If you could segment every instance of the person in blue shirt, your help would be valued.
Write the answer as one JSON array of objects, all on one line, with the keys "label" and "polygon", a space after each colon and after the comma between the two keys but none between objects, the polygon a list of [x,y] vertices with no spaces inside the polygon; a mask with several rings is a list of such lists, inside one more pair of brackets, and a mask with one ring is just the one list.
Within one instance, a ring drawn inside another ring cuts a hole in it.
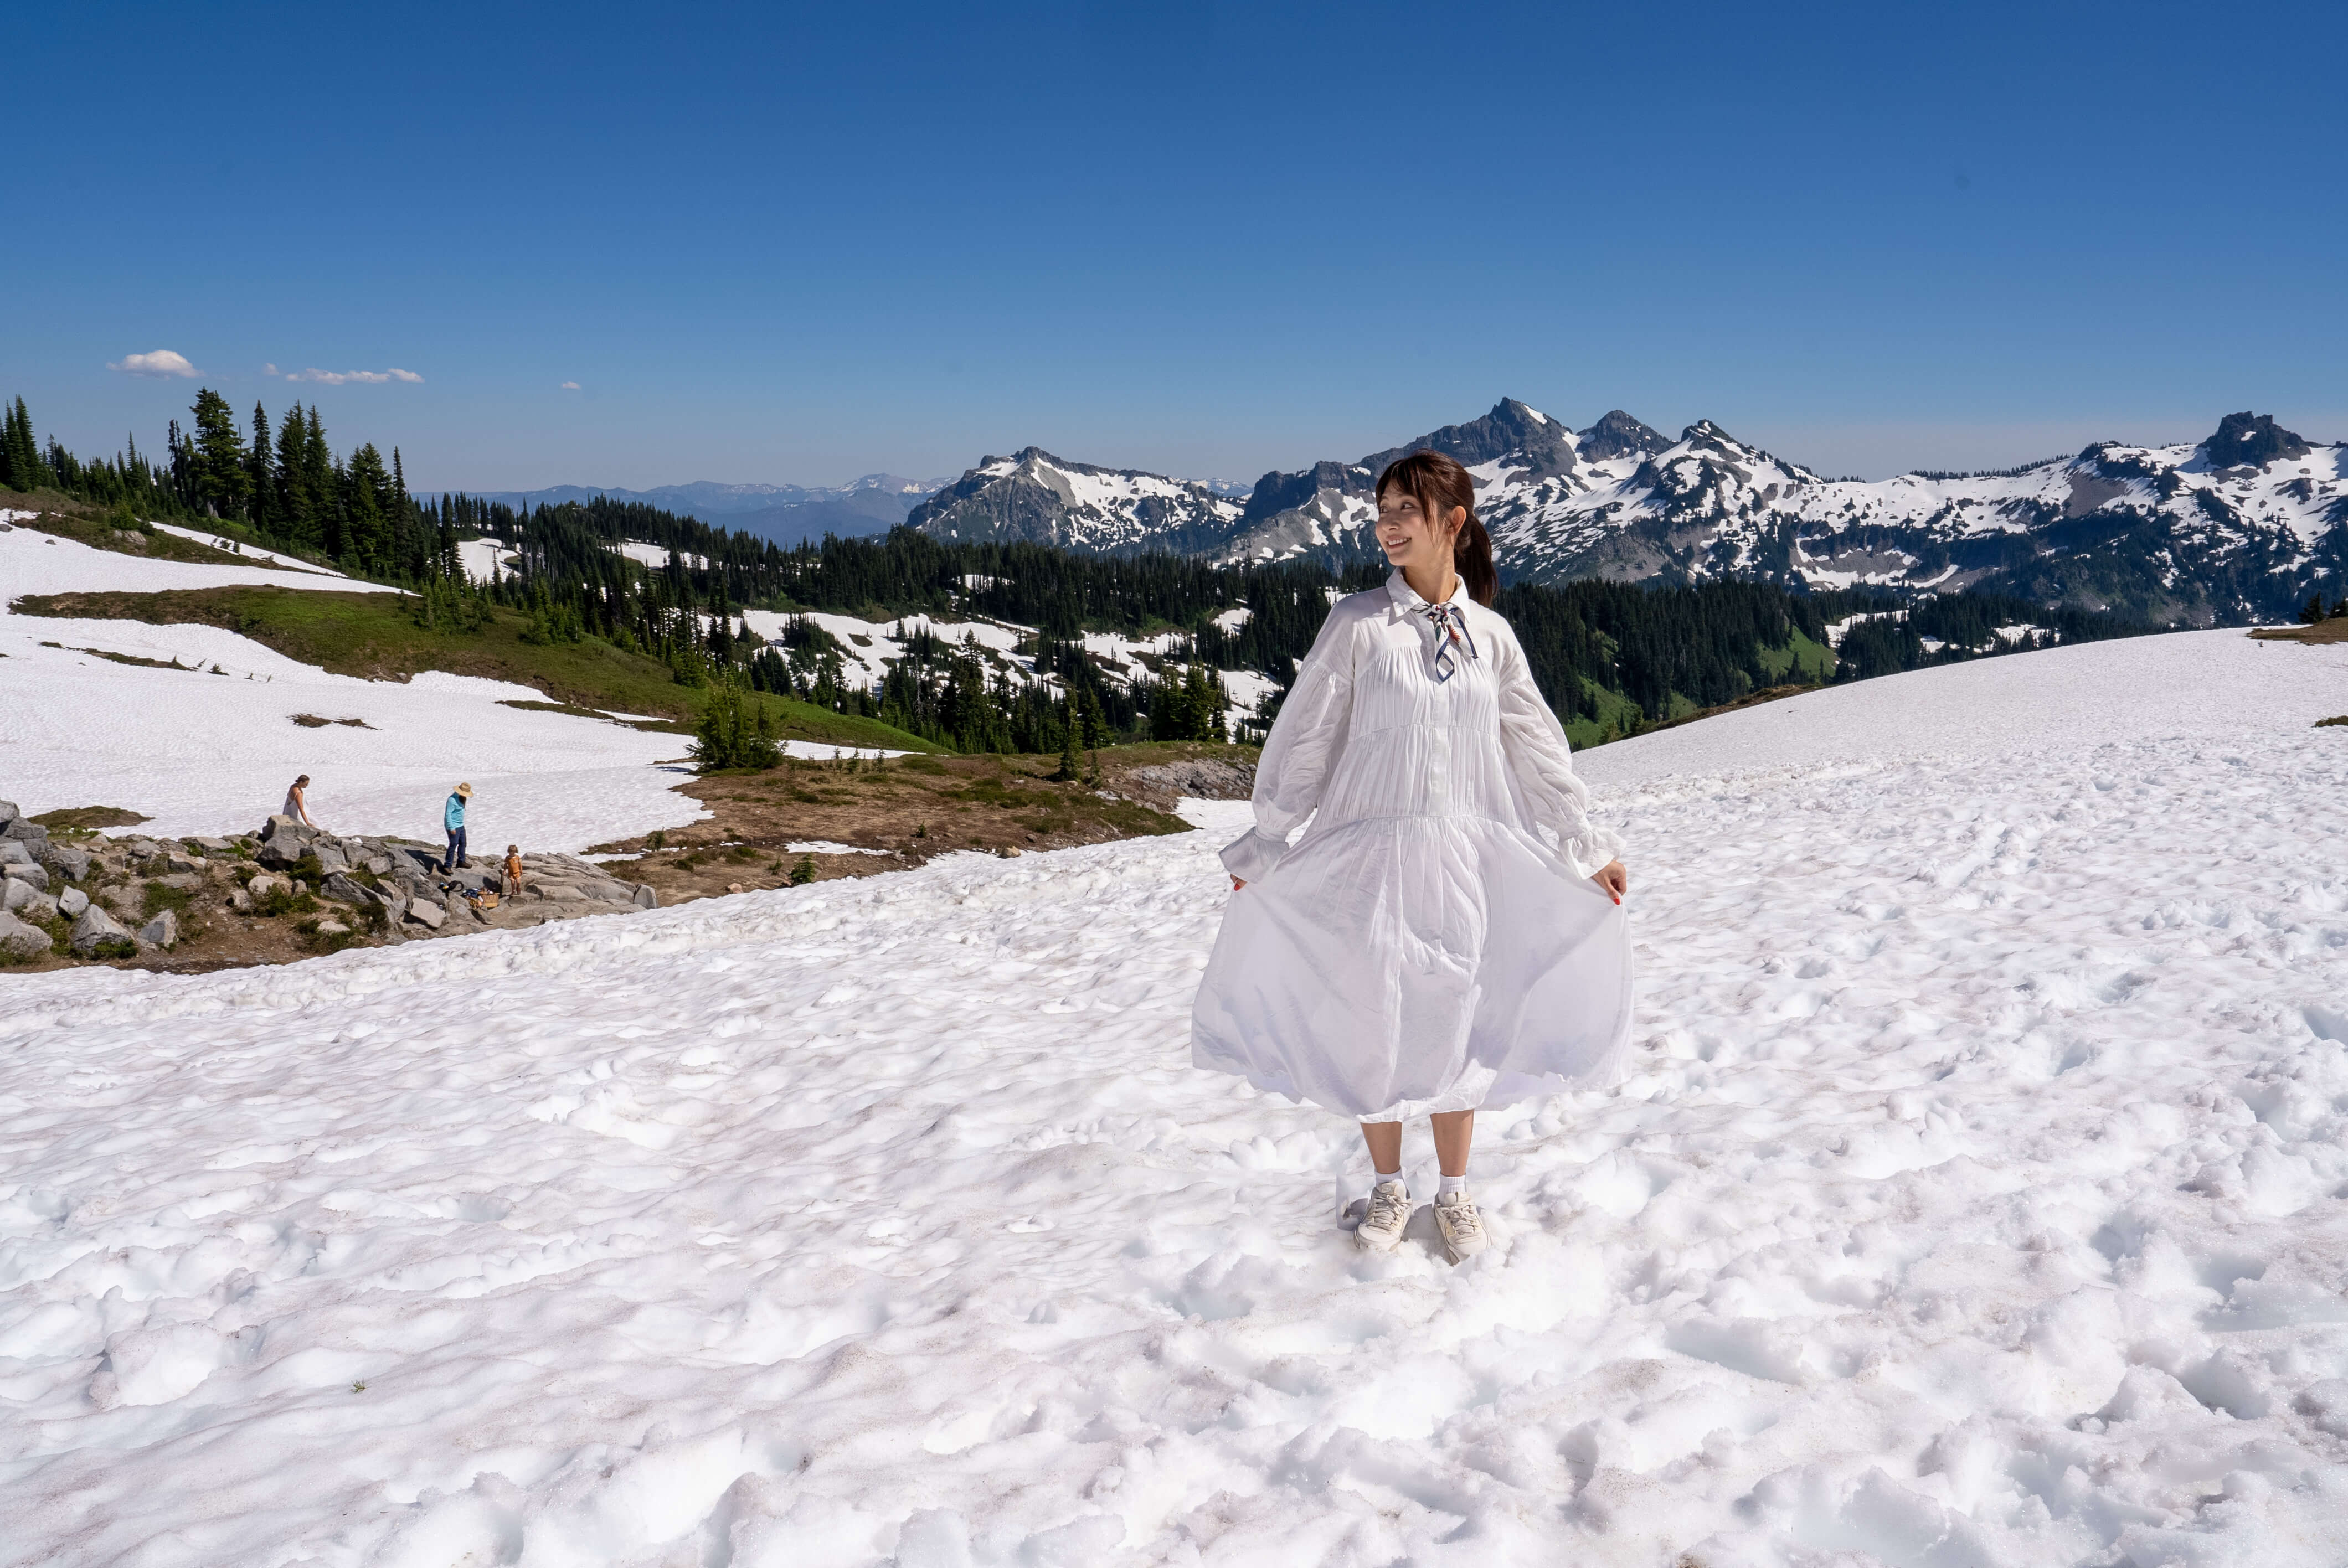
[{"label": "person in blue shirt", "polygon": [[448,798],[444,811],[444,825],[448,835],[448,845],[441,870],[446,874],[458,866],[469,866],[465,817],[466,805],[473,792],[469,783],[460,783]]}]

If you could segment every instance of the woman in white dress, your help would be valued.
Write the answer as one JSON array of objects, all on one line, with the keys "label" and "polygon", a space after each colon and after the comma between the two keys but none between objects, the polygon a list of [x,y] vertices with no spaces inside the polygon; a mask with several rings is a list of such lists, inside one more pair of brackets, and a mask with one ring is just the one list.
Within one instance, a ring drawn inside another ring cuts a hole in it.
[{"label": "woman in white dress", "polygon": [[1375,1173],[1356,1245],[1375,1252],[1396,1246],[1413,1210],[1400,1160],[1404,1121],[1429,1116],[1442,1179],[1435,1215],[1453,1263],[1485,1249],[1487,1234],[1466,1185],[1475,1109],[1612,1081],[1628,1042],[1632,1008],[1631,946],[1622,900],[1629,886],[1613,835],[1594,825],[1561,728],[1540,693],[1511,628],[1488,607],[1498,581],[1468,471],[1442,454],[1420,452],[1394,462],[1378,478],[1378,538],[1395,569],[1385,586],[1338,600],[1298,674],[1262,754],[1253,795],[1256,827],[1221,853],[1235,889],[1193,1009],[1193,1062],[1358,1119]]}]

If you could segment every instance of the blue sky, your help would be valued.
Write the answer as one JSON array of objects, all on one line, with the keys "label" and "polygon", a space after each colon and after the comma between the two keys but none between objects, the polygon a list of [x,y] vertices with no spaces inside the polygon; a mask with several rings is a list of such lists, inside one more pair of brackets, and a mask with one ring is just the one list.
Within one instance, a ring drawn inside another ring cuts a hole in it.
[{"label": "blue sky", "polygon": [[[1516,396],[1579,425],[1618,405],[1669,431],[1700,417],[1830,473],[2005,465],[2110,437],[2197,439],[2230,409],[2270,411],[2313,439],[2348,437],[2342,256],[2348,255],[2343,8],[2039,5],[2022,6],[1000,5],[292,7],[83,5],[31,9],[10,22],[10,220],[0,232],[0,386],[77,451],[151,444],[203,384],[240,406],[314,399],[337,446],[397,443],[418,486],[493,488],[717,480],[835,483],[874,469],[932,477],[1033,442],[1076,459],[1231,478],[1371,450]],[[179,354],[201,378],[132,374],[129,354]],[[288,384],[288,373],[419,378]]]}]

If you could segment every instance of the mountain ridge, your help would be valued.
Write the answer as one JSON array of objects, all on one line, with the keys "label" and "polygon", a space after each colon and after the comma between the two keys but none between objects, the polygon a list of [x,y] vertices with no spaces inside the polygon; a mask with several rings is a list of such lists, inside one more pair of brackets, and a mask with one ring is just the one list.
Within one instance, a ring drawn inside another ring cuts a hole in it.
[{"label": "mountain ridge", "polygon": [[2264,414],[2230,413],[2202,442],[2148,447],[2111,441],[2012,469],[1960,476],[1919,469],[1881,481],[1826,478],[1699,419],[1673,440],[1617,408],[1581,431],[1506,396],[1483,415],[1362,457],[1264,474],[1241,506],[1189,481],[1072,462],[1030,447],[1010,458],[989,458],[909,513],[907,523],[945,538],[1022,538],[1117,554],[1158,549],[1222,562],[1312,558],[1334,565],[1375,557],[1373,485],[1383,465],[1416,449],[1444,451],[1469,468],[1504,579],[1550,583],[1592,576],[1630,582],[1685,583],[1725,577],[1825,589],[1875,587],[1907,595],[1975,588],[2083,610],[2120,610],[2160,624],[2209,625],[2287,617],[2311,590],[2348,580],[2348,446],[2309,442]]}]

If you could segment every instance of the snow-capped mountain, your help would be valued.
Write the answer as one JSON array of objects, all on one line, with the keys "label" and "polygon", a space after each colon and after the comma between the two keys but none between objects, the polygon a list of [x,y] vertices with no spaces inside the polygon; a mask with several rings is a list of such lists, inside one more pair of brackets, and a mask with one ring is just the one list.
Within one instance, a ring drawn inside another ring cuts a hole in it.
[{"label": "snow-capped mountain", "polygon": [[535,507],[602,497],[620,502],[638,502],[705,521],[807,505],[886,497],[897,507],[899,516],[921,498],[941,488],[948,481],[911,479],[890,474],[870,474],[837,487],[699,481],[638,491],[613,487],[565,485],[529,491],[469,492],[486,501]]},{"label": "snow-capped mountain", "polygon": [[2319,582],[2335,588],[2348,561],[2348,446],[2312,446],[2265,415],[2230,415],[2199,445],[2151,447],[2097,442],[2079,454],[1989,475],[1906,474],[1885,481],[1828,480],[1699,422],[1663,452],[1598,459],[1560,482],[1531,461],[1500,460],[1478,503],[1507,574],[1544,582],[1595,575],[1632,580],[1693,580],[1719,575],[1801,581],[1818,588],[1877,585],[1903,590],[1993,589],[2044,601],[2123,609],[2157,621],[2209,624],[2286,614]]},{"label": "snow-capped mountain", "polygon": [[1469,467],[1505,578],[1548,582],[1597,575],[1628,581],[1685,582],[1728,575],[1835,589],[1872,585],[1900,591],[1996,589],[2050,603],[2122,610],[2152,621],[2202,625],[2289,616],[2316,589],[2337,595],[2348,579],[2348,446],[2312,444],[2262,415],[2230,414],[2204,442],[2159,447],[2100,442],[2077,454],[1990,474],[1910,473],[1877,482],[1829,478],[1737,440],[1707,420],[1687,427],[1675,443],[1619,409],[1580,431],[1511,398],[1481,417],[1360,458],[1264,475],[1241,507],[1198,484],[1066,462],[1031,448],[1013,458],[993,458],[916,509],[910,520],[942,537],[1024,538],[1099,550],[1166,549],[1221,561],[1374,557],[1375,477],[1385,464],[1415,449],[1443,450]]},{"label": "snow-capped mountain", "polygon": [[1008,457],[991,457],[912,509],[906,523],[941,538],[1034,542],[1101,553],[1151,548],[1199,554],[1211,553],[1231,536],[1242,514],[1241,505],[1204,483],[1069,462],[1032,446]]},{"label": "snow-capped mountain", "polygon": [[1515,399],[1504,399],[1487,415],[1347,464],[1323,462],[1294,473],[1269,473],[1257,482],[1242,518],[1241,529],[1219,554],[1228,559],[1263,559],[1304,554],[1336,559],[1374,553],[1375,480],[1385,465],[1413,451],[1432,449],[1451,456],[1477,475],[1480,495],[1500,482],[1560,497],[1586,487],[1574,478],[1584,465],[1585,446],[1607,452],[1661,451],[1666,444],[1659,435],[1619,409],[1580,434]]}]

